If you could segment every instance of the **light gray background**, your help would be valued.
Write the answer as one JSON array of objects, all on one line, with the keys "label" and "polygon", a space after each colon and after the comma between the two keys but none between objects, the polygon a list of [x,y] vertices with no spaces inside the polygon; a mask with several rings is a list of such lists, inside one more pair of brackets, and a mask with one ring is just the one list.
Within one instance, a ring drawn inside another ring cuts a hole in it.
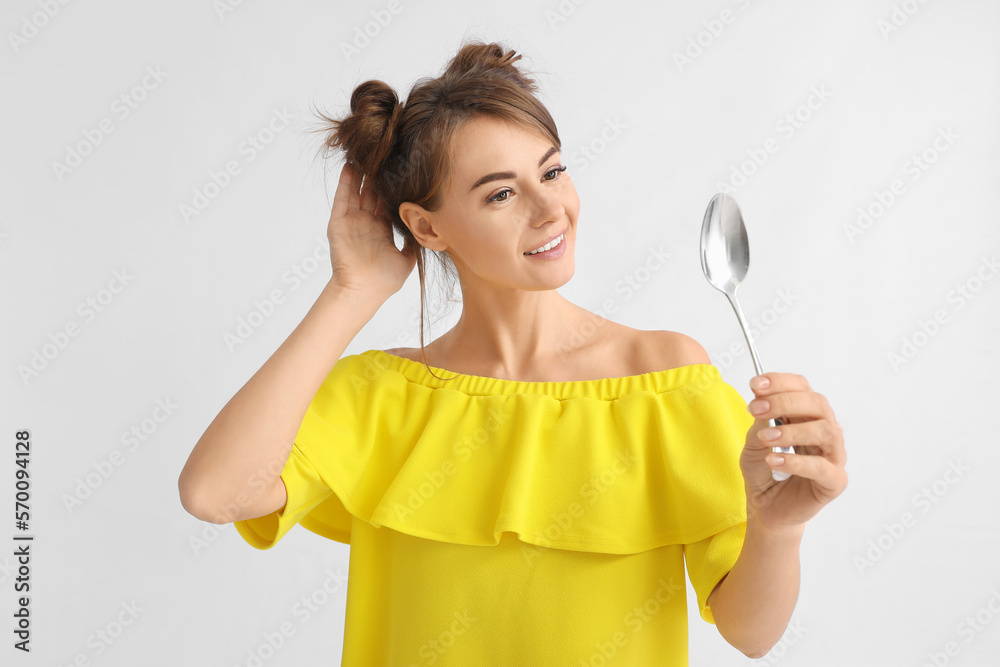
[{"label": "light gray background", "polygon": [[[8,545],[0,550],[0,607],[10,664],[67,665],[82,656],[95,665],[241,665],[287,620],[295,630],[265,666],[340,664],[346,588],[335,589],[307,622],[295,610],[301,599],[321,594],[332,573],[346,575],[349,549],[297,527],[270,551],[253,550],[230,525],[214,527],[183,512],[176,479],[193,446],[220,409],[294,329],[330,276],[325,230],[339,163],[330,163],[328,199],[309,105],[342,114],[354,85],[381,77],[404,97],[417,77],[438,74],[464,38],[500,39],[523,54],[560,129],[564,158],[582,199],[575,277],[560,291],[576,303],[635,328],[681,330],[703,343],[727,381],[750,399],[748,354],[726,355],[742,336],[729,304],[701,275],[697,239],[708,199],[741,168],[750,175],[732,191],[744,211],[754,258],[740,297],[749,316],[760,318],[759,349],[767,370],[801,373],[830,400],[845,430],[850,486],[809,524],[802,547],[802,589],[789,632],[762,665],[924,665],[936,653],[939,664],[986,665],[1000,653],[996,399],[998,313],[997,226],[1000,131],[1000,5],[982,1],[702,2],[399,2],[399,14],[387,13],[388,2],[241,2],[223,13],[211,2],[139,3],[94,1],[63,4],[48,18],[37,1],[4,2],[0,256],[3,302],[2,435],[9,447],[0,482]],[[14,432],[31,428],[33,652],[28,657],[10,648],[14,597],[13,520]],[[415,271],[346,351],[417,345],[418,283]],[[752,665],[699,618],[689,588],[691,665]],[[284,299],[245,342],[230,350],[224,339],[275,289]],[[189,222],[179,212],[232,159],[241,171]],[[114,127],[77,167],[60,178],[54,166],[104,120]],[[277,110],[295,117],[251,160],[240,144],[269,125]],[[142,611],[109,646],[94,641],[133,602]],[[894,201],[866,228],[856,227],[859,208],[872,208],[899,179]],[[341,48],[366,27],[376,35],[349,59]],[[35,351],[50,357],[38,375],[21,378]],[[644,271],[654,247],[671,254],[665,267]],[[295,264],[316,269],[298,285],[285,278]],[[158,399],[177,406],[162,424],[153,420]],[[431,336],[445,332],[459,312],[440,313]],[[145,423],[148,434],[132,448],[122,434]],[[773,150],[760,168],[747,161],[769,141]],[[639,291],[615,290],[628,275],[642,282]],[[124,117],[119,97],[145,98]],[[86,299],[104,299],[100,312],[87,316]],[[89,497],[68,506],[90,475]],[[674,56],[689,48],[696,57],[679,68]],[[58,348],[59,333],[74,323],[80,328]],[[783,118],[798,113],[800,126],[791,134]],[[372,11],[393,17],[376,30]],[[926,154],[926,169],[914,171],[913,157]]]}]

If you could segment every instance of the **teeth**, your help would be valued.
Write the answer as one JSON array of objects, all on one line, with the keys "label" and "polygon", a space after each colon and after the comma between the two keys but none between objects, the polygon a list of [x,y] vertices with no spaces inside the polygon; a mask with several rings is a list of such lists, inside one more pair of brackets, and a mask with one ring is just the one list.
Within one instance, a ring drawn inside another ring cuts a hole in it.
[{"label": "teeth", "polygon": [[543,252],[551,249],[558,245],[564,238],[564,234],[562,234],[552,241],[545,245],[535,250],[525,253],[529,255],[538,253],[539,252]]}]

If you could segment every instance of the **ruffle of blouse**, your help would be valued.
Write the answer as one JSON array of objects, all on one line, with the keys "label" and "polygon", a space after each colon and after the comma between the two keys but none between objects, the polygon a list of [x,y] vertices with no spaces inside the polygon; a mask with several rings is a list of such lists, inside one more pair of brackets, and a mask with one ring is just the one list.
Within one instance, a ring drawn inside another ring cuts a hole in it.
[{"label": "ruffle of blouse", "polygon": [[259,548],[270,548],[295,522],[320,535],[349,544],[352,518],[422,538],[468,545],[497,545],[503,532],[514,532],[522,542],[544,547],[616,554],[635,553],[665,545],[695,543],[746,520],[745,493],[738,458],[753,419],[738,391],[723,381],[715,365],[696,364],[627,377],[565,382],[523,382],[459,374],[435,368],[434,373],[453,380],[437,380],[422,364],[375,349],[339,359],[308,408],[282,474],[290,494],[285,508],[269,515],[235,523],[243,537]]}]

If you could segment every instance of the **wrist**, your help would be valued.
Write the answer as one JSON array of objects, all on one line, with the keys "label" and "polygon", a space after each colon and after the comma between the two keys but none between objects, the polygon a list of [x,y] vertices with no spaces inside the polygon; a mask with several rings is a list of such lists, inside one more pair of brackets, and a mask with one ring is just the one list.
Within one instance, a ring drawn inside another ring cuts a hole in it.
[{"label": "wrist", "polygon": [[781,526],[769,525],[761,520],[753,506],[749,502],[747,505],[747,533],[753,533],[759,536],[775,541],[799,542],[804,534],[805,530],[805,523],[787,525]]},{"label": "wrist", "polygon": [[369,310],[373,312],[378,310],[391,294],[384,294],[375,290],[361,290],[345,287],[330,280],[323,290],[320,299],[349,303],[356,307]]}]

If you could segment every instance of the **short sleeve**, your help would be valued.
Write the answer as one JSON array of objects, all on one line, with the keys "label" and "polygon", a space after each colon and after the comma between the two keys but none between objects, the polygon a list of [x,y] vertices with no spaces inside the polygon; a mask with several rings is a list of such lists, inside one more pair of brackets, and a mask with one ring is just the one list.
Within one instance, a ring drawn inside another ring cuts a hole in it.
[{"label": "short sleeve", "polygon": [[[347,355],[338,361],[323,382],[307,408],[280,476],[287,492],[285,507],[263,516],[235,522],[236,529],[246,542],[258,549],[270,549],[296,524],[325,538],[349,544],[353,519],[343,500],[352,498],[367,469],[374,446],[374,415],[379,412],[374,402],[379,392],[371,378],[378,377],[360,355]],[[352,507],[358,513],[357,500]]]},{"label": "short sleeve", "polygon": [[[249,544],[259,549],[268,549],[275,545],[291,528],[316,508],[329,499],[333,492],[329,485],[325,482],[297,445],[293,446],[279,478],[286,488],[287,498],[285,506],[263,516],[234,522],[237,531]],[[335,532],[334,525],[327,527]]]},{"label": "short sleeve", "polygon": [[714,616],[708,604],[708,598],[718,584],[729,572],[735,564],[741,552],[746,530],[746,520],[733,525],[706,539],[693,543],[684,545],[685,560],[689,578],[696,593],[700,615],[705,621],[715,624]]},{"label": "short sleeve", "polygon": [[719,381],[696,389],[693,394],[701,429],[691,431],[691,441],[696,443],[702,466],[697,466],[698,459],[690,461],[686,472],[699,490],[686,507],[691,516],[701,518],[707,530],[698,538],[684,543],[684,554],[689,577],[696,593],[700,614],[705,621],[715,624],[714,616],[708,604],[708,597],[736,563],[741,552],[746,532],[746,505],[745,484],[739,462],[748,431],[755,421],[741,395],[729,384]]}]

